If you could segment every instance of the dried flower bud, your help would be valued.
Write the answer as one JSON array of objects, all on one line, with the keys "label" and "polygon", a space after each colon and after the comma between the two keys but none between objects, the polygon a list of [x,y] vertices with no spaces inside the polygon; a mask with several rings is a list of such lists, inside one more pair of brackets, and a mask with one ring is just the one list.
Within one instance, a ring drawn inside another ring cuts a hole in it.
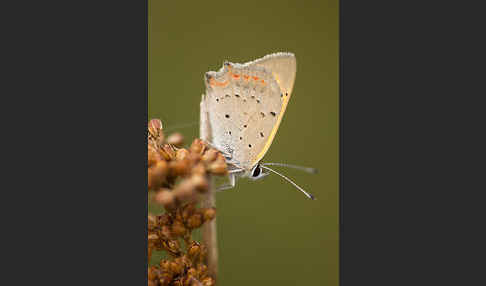
[{"label": "dried flower bud", "polygon": [[190,147],[190,151],[197,154],[202,154],[205,148],[205,146],[204,142],[200,139],[196,138],[192,143]]},{"label": "dried flower bud", "polygon": [[165,273],[162,273],[161,278],[159,280],[160,285],[165,286],[166,286],[170,285],[171,279],[172,281],[172,277],[171,273],[167,272],[163,272]]},{"label": "dried flower bud", "polygon": [[148,131],[150,138],[156,140],[160,140],[164,138],[162,122],[158,119],[153,119],[149,121],[148,127]]},{"label": "dried flower bud", "polygon": [[183,135],[179,133],[174,133],[170,135],[167,140],[167,143],[171,144],[177,147],[182,147],[184,139]]},{"label": "dried flower bud", "polygon": [[172,177],[173,176],[184,176],[190,173],[190,163],[188,159],[187,158],[179,161],[171,161],[169,165]]},{"label": "dried flower bud", "polygon": [[151,147],[148,151],[148,167],[152,167],[154,165],[161,159],[157,152],[153,149]]},{"label": "dried flower bud", "polygon": [[170,227],[166,225],[163,225],[161,228],[160,232],[160,236],[161,234],[163,238],[167,239],[173,237]]},{"label": "dried flower bud", "polygon": [[161,260],[159,264],[161,268],[164,272],[168,272],[169,271],[170,263],[168,260]]},{"label": "dried flower bud", "polygon": [[163,245],[166,250],[172,254],[177,256],[179,255],[181,250],[180,245],[178,240],[172,239],[174,240],[168,240],[163,242]]},{"label": "dried flower bud", "polygon": [[195,187],[192,182],[193,181],[187,180],[186,180],[179,183],[174,191],[174,194],[179,202],[191,202],[195,200],[196,196],[196,192]]},{"label": "dried flower bud", "polygon": [[208,208],[203,210],[203,215],[204,221],[208,221],[213,219],[216,215],[216,210],[213,206],[212,208]]},{"label": "dried flower bud", "polygon": [[227,166],[225,162],[215,161],[209,165],[208,169],[212,174],[219,175],[223,175],[227,174]]},{"label": "dried flower bud", "polygon": [[191,174],[195,175],[199,175],[204,176],[206,175],[206,168],[204,164],[200,162],[201,163],[197,163],[193,168],[192,167]]},{"label": "dried flower bud", "polygon": [[158,147],[156,145],[153,141],[149,139],[148,142],[147,146],[148,148],[148,152],[157,152]]},{"label": "dried flower bud", "polygon": [[184,225],[181,221],[176,220],[172,225],[172,233],[176,236],[183,236],[186,232],[187,230]]},{"label": "dried flower bud", "polygon": [[151,242],[157,241],[159,239],[158,235],[154,234],[148,234],[148,241]]},{"label": "dried flower bud", "polygon": [[184,254],[181,258],[182,262],[184,266],[184,267],[188,268],[191,267],[192,263],[192,261],[185,255]]},{"label": "dried flower bud", "polygon": [[201,282],[203,286],[214,286],[215,284],[215,283],[214,279],[208,276],[209,277],[205,277]]},{"label": "dried flower bud", "polygon": [[157,276],[157,274],[154,266],[153,266],[149,268],[148,271],[148,280],[155,280]]},{"label": "dried flower bud", "polygon": [[148,229],[150,230],[154,228],[155,228],[155,227],[157,223],[157,218],[154,216],[149,214],[148,217]]},{"label": "dried flower bud", "polygon": [[187,270],[187,275],[190,276],[188,275],[192,276],[197,277],[197,270],[194,268],[192,267]]},{"label": "dried flower bud", "polygon": [[186,149],[178,149],[176,152],[176,160],[182,160],[188,157],[189,153],[190,152]]},{"label": "dried flower bud", "polygon": [[172,191],[164,190],[163,191],[159,191],[154,198],[154,201],[164,206],[165,209],[170,210],[174,209],[175,207],[175,197]]},{"label": "dried flower bud", "polygon": [[203,222],[202,215],[198,213],[196,213],[194,214],[188,218],[187,222],[187,226],[192,229],[193,229],[197,228],[201,226]]},{"label": "dried flower bud", "polygon": [[157,162],[155,166],[151,168],[152,172],[149,173],[149,177],[150,175],[152,180],[151,184],[152,188],[157,188],[159,187],[165,182],[168,171],[168,166],[166,162],[162,160]]},{"label": "dried flower bud", "polygon": [[195,260],[199,255],[201,251],[201,249],[200,244],[194,241],[193,241],[191,245],[189,247],[187,251],[188,258],[192,260]]},{"label": "dried flower bud", "polygon": [[170,270],[173,274],[177,275],[181,274],[184,270],[182,263],[177,263],[176,261],[172,261],[171,263],[170,261]]},{"label": "dried flower bud", "polygon": [[200,246],[201,248],[200,255],[199,259],[200,257],[200,261],[203,261],[205,258],[207,254],[208,250],[206,246],[202,244]]},{"label": "dried flower bud", "polygon": [[166,213],[159,215],[157,217],[158,224],[163,225],[170,225],[172,222],[170,215],[169,215]]},{"label": "dried flower bud", "polygon": [[153,170],[149,168],[148,171],[148,190],[154,189],[155,187],[156,182],[155,179],[155,175],[153,174],[154,172]]},{"label": "dried flower bud", "polygon": [[226,162],[226,158],[224,157],[222,153],[218,152],[215,161],[220,162]]},{"label": "dried flower bud", "polygon": [[199,277],[204,277],[208,275],[208,267],[204,264],[198,264],[197,269],[197,270]]},{"label": "dried flower bud", "polygon": [[198,153],[196,153],[190,152],[188,158],[192,166],[193,165],[194,165],[200,162],[201,160],[201,155]]},{"label": "dried flower bud", "polygon": [[159,152],[165,160],[171,161],[170,160],[174,159],[175,155],[175,152],[173,148],[168,144],[164,144],[160,150],[159,151]]},{"label": "dried flower bud", "polygon": [[[198,279],[197,281],[197,278],[196,280],[194,276],[190,275],[186,275],[186,277],[183,284],[185,286],[197,286]],[[196,283],[195,285],[192,283]]]},{"label": "dried flower bud", "polygon": [[202,161],[206,162],[207,163],[211,163],[209,162],[215,161],[218,156],[219,151],[218,151],[215,149],[209,149],[204,153],[202,157]]},{"label": "dried flower bud", "polygon": [[160,119],[151,119],[149,122],[149,124],[148,129],[151,134],[158,134],[162,129],[163,131],[163,127],[162,123]]},{"label": "dried flower bud", "polygon": [[182,212],[182,218],[185,222],[191,215],[193,215],[196,210],[196,208],[194,204],[187,204],[183,207]]},{"label": "dried flower bud", "polygon": [[195,186],[196,190],[202,193],[204,193],[208,191],[209,187],[209,183],[205,176],[199,175],[193,175],[191,178],[192,184]]}]

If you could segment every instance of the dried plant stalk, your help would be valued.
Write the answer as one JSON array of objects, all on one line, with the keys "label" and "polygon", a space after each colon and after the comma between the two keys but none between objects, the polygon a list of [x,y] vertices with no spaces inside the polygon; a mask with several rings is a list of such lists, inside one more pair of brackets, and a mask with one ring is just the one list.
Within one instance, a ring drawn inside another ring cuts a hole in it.
[{"label": "dried plant stalk", "polygon": [[[217,239],[216,218],[203,225],[203,243],[208,247],[208,252],[206,258],[206,262],[210,276],[217,277],[218,271],[218,256]],[[205,198],[202,203],[202,208],[216,208],[216,200],[214,186],[213,188],[214,184],[211,180],[210,186]]]}]

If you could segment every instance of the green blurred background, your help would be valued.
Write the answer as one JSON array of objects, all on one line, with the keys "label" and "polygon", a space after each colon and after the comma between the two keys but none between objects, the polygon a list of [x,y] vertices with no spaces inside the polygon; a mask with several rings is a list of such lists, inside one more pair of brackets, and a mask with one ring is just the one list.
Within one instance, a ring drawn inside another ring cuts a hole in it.
[{"label": "green blurred background", "polygon": [[[217,193],[219,255],[220,259],[218,285],[338,285],[338,246],[339,240],[338,217],[338,34],[338,1],[167,1],[149,0],[149,118],[161,118],[166,130],[181,132],[188,142],[198,136],[199,104],[204,88],[203,76],[206,71],[219,69],[224,60],[243,63],[273,52],[288,51],[295,53],[297,60],[297,74],[292,97],[275,140],[265,158],[265,162],[286,162],[319,168],[319,174],[312,175],[289,169],[277,168],[318,198],[312,202],[278,176],[271,175],[260,181],[239,180],[235,189]],[[192,122],[192,126],[181,128]]]}]

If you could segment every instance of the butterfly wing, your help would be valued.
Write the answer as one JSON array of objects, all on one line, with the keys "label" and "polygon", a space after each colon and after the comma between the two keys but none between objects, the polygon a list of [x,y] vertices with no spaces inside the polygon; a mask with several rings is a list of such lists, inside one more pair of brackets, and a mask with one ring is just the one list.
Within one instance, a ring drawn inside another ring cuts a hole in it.
[{"label": "butterfly wing", "polygon": [[[282,92],[278,95],[281,99],[280,111],[277,115],[276,123],[273,127],[271,132],[265,145],[260,152],[254,159],[253,164],[258,163],[264,156],[270,147],[273,141],[282,119],[291,96],[295,80],[296,72],[296,59],[294,53],[274,53],[266,56],[249,64],[252,65],[261,66],[270,71],[275,79]],[[271,100],[276,101],[275,95],[272,95]]]},{"label": "butterfly wing", "polygon": [[296,74],[296,59],[294,53],[275,53],[266,56],[249,64],[254,65],[262,66],[268,70],[271,71],[277,82],[281,88],[283,93],[287,93],[289,98],[290,96],[294,85]]},{"label": "butterfly wing", "polygon": [[[295,57],[288,53],[280,53],[267,56],[261,59],[244,64],[226,62],[221,70],[217,72],[207,72],[206,77],[206,93],[203,97],[201,104],[201,124],[200,128],[201,138],[210,142],[222,151],[232,154],[233,161],[241,168],[249,171],[261,159],[269,148],[276,133],[289,99],[295,76]],[[292,79],[290,83],[286,81]]]}]

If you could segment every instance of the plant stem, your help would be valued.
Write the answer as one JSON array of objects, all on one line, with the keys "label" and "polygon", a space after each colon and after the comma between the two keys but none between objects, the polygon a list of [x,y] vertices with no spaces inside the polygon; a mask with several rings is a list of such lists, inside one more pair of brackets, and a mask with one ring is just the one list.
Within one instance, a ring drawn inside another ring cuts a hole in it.
[{"label": "plant stem", "polygon": [[[210,221],[204,224],[202,229],[203,233],[203,242],[206,246],[208,250],[207,257],[206,257],[209,274],[215,281],[217,279],[218,269],[218,255],[217,240],[216,217]],[[211,177],[209,189],[204,200],[202,202],[202,207],[216,207],[216,201],[215,192],[213,186],[212,178]]]}]

